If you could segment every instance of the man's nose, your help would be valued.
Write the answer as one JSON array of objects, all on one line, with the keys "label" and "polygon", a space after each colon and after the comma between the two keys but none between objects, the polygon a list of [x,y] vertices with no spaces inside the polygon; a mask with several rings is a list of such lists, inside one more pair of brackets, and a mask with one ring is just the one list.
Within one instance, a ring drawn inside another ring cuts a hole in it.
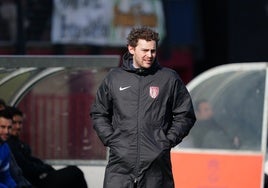
[{"label": "man's nose", "polygon": [[5,128],[4,131],[5,134],[8,134],[10,129],[9,128]]},{"label": "man's nose", "polygon": [[148,57],[152,57],[152,52],[150,51],[148,51],[147,54]]}]

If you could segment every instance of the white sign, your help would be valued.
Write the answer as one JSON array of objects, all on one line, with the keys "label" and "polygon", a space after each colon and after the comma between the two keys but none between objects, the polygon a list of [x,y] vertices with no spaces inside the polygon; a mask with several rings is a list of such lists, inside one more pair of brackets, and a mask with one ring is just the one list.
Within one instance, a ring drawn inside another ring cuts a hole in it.
[{"label": "white sign", "polygon": [[121,46],[126,44],[126,37],[132,27],[135,26],[145,25],[153,28],[160,33],[160,37],[162,38],[164,34],[164,21],[162,5],[160,0],[54,0],[54,7],[52,19],[52,29],[51,33],[52,39],[52,43],[67,44],[90,44],[112,46]]}]

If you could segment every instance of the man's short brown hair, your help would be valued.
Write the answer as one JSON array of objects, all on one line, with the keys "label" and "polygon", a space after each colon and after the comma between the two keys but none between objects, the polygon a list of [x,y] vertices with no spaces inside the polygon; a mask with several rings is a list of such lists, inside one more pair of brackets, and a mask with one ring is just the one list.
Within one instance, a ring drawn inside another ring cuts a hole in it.
[{"label": "man's short brown hair", "polygon": [[143,39],[147,41],[155,41],[157,45],[158,44],[159,38],[159,34],[152,29],[146,26],[144,26],[137,28],[133,28],[130,32],[127,38],[127,45],[134,47],[136,47],[139,39]]}]

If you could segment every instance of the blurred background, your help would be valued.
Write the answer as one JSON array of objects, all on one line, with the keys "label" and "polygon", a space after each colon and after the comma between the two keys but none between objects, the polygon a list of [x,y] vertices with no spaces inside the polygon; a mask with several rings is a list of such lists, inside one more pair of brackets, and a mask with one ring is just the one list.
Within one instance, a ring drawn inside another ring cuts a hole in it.
[{"label": "blurred background", "polygon": [[126,51],[125,44],[125,37],[130,27],[137,25],[148,25],[157,29],[161,34],[161,43],[159,49],[159,59],[161,64],[175,69],[181,76],[186,84],[196,75],[210,68],[218,65],[236,62],[252,62],[267,61],[268,57],[267,49],[268,39],[268,0],[182,0],[66,0],[0,0],[0,55],[69,55],[114,54],[122,55]]},{"label": "blurred background", "polygon": [[[94,168],[85,170],[88,182],[102,182],[104,165],[101,161],[107,159],[107,150],[102,144],[93,130],[88,113],[97,88],[110,67],[120,64],[118,57],[109,57],[107,64],[97,67],[80,67],[76,65],[68,68],[66,60],[60,70],[45,65],[58,60],[55,56],[42,57],[45,63],[34,68],[25,64],[34,63],[38,59],[37,55],[60,55],[72,62],[80,61],[78,55],[116,55],[122,56],[126,51],[126,37],[132,26],[146,25],[156,29],[160,34],[161,39],[159,47],[158,58],[161,64],[177,71],[187,85],[194,77],[210,68],[224,64],[248,62],[251,67],[244,70],[240,68],[230,68],[229,72],[217,72],[211,75],[213,79],[201,80],[198,87],[190,89],[194,102],[206,98],[214,106],[216,118],[233,138],[238,138],[242,141],[241,148],[235,149],[261,151],[262,125],[265,103],[265,92],[266,64],[264,69],[259,62],[268,61],[267,45],[268,41],[268,0],[135,0],[0,0],[0,66],[9,61],[2,56],[11,55],[14,60],[10,65],[0,69],[0,98],[5,100],[8,105],[14,105],[18,107],[25,113],[24,130],[22,138],[32,146],[33,153],[57,165],[74,163]],[[99,62],[99,56],[94,60],[87,56],[88,62],[93,61]],[[13,65],[21,58],[21,66]],[[97,165],[101,166],[101,170],[95,171]],[[23,60],[26,55],[31,55]],[[253,66],[250,62],[256,62]],[[61,162],[57,159],[66,160]]]}]

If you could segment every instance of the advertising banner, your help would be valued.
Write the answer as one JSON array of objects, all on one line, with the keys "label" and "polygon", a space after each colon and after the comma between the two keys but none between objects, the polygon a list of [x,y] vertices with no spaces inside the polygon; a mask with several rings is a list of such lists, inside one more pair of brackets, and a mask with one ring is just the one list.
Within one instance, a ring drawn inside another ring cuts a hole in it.
[{"label": "advertising banner", "polygon": [[67,44],[88,44],[112,46],[120,46],[125,45],[127,35],[132,27],[144,25],[151,27],[159,32],[161,39],[164,34],[164,21],[162,4],[160,0],[54,0],[54,6],[52,18],[52,30],[51,28],[52,43]]}]

